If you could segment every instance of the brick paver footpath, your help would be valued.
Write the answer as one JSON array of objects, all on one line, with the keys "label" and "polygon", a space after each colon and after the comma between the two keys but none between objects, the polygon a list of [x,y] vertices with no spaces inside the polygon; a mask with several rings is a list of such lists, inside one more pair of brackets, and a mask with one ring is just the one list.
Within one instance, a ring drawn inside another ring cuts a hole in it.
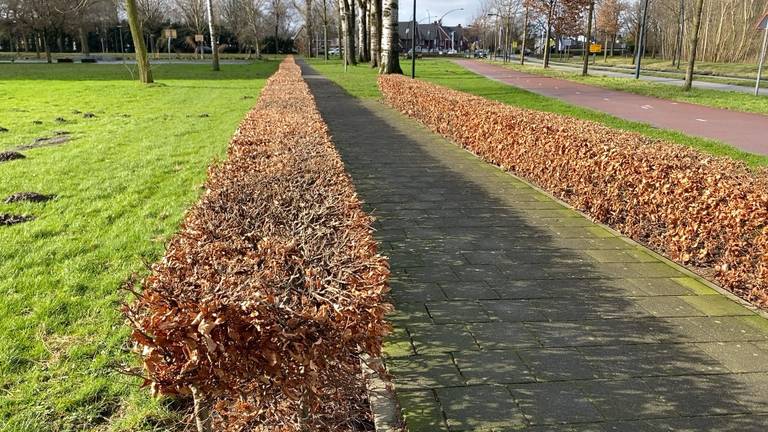
[{"label": "brick paver footpath", "polygon": [[392,264],[392,293],[398,310],[391,318],[396,330],[386,345],[385,363],[394,377],[395,387],[410,431],[671,431],[768,431],[768,326],[767,321],[632,243],[595,224],[518,179],[486,163],[377,102],[356,100],[331,82],[305,67],[307,80],[368,211],[377,216],[377,235]]}]

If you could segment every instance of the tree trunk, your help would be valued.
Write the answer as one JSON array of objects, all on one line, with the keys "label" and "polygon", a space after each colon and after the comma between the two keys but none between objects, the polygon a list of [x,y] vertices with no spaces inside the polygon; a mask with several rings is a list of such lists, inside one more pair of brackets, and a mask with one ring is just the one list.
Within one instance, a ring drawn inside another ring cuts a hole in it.
[{"label": "tree trunk", "polygon": [[52,56],[50,46],[48,33],[47,29],[43,29],[43,42],[46,59],[47,63],[50,64],[52,63]]},{"label": "tree trunk", "polygon": [[554,9],[554,0],[550,0],[550,3],[547,18],[547,26],[545,34],[544,52],[544,56],[543,67],[548,69],[550,58],[550,44],[552,21]]},{"label": "tree trunk", "polygon": [[366,37],[367,31],[366,19],[367,11],[367,2],[364,0],[357,0],[356,26],[357,48],[357,58],[359,63],[368,62]]},{"label": "tree trunk", "polygon": [[212,401],[208,398],[196,387],[192,385],[191,389],[193,397],[194,407],[194,414],[196,426],[198,432],[213,432],[212,421]]},{"label": "tree trunk", "polygon": [[324,58],[326,61],[329,60],[328,45],[328,27],[327,4],[327,0],[323,0],[323,40]]},{"label": "tree trunk", "polygon": [[402,70],[399,63],[399,46],[398,23],[398,0],[384,0],[383,4],[382,21],[382,53],[380,73],[385,74],[402,74]]},{"label": "tree trunk", "polygon": [[343,43],[343,56],[345,70],[348,65],[355,65],[356,63],[354,45],[354,16],[352,16],[352,10],[351,6],[355,0],[339,0],[339,6],[341,33],[340,31],[339,37],[340,43]]},{"label": "tree trunk", "polygon": [[212,67],[213,71],[220,71],[219,56],[217,38],[214,19],[213,11],[212,0],[206,0],[206,8],[209,27],[210,36],[211,40],[212,60]]},{"label": "tree trunk", "polygon": [[86,33],[82,26],[78,26],[78,35],[80,40],[81,46],[81,51],[84,56],[88,56],[90,55],[90,51],[87,36],[87,31]]},{"label": "tree trunk", "polygon": [[525,50],[526,46],[527,34],[529,14],[529,8],[530,7],[526,6],[525,11],[523,27],[522,36],[521,47],[520,60],[520,64],[523,65],[525,64]]},{"label": "tree trunk", "polygon": [[379,68],[381,61],[382,31],[382,17],[381,13],[382,4],[382,0],[371,0],[370,8],[371,12],[370,26],[371,30],[371,68]]},{"label": "tree trunk", "polygon": [[595,1],[593,0],[589,4],[588,17],[584,55],[582,72],[582,76],[587,76],[588,74],[589,61],[591,40],[592,34],[592,23],[594,12]]},{"label": "tree trunk", "polygon": [[689,51],[690,52],[683,89],[685,91],[690,91],[692,85],[696,56],[697,47],[699,38],[699,33],[704,0],[697,0],[695,4],[695,9],[694,13],[692,34]]},{"label": "tree trunk", "polygon": [[314,33],[312,23],[312,0],[306,0],[306,25],[307,45],[307,49],[308,55],[311,59],[313,56],[313,41]]},{"label": "tree trunk", "polygon": [[142,35],[142,30],[139,21],[136,0],[126,0],[126,12],[135,49],[135,55],[139,71],[139,78],[141,82],[146,84],[154,82],[152,76],[146,48]]}]

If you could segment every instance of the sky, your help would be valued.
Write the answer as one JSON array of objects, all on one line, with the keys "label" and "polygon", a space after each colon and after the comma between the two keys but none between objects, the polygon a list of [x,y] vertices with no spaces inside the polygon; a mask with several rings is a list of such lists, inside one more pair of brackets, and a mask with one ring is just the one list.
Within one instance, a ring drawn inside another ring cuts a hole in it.
[{"label": "sky", "polygon": [[[454,25],[461,24],[465,26],[470,23],[479,6],[479,0],[416,0],[417,4],[417,20],[423,23],[431,22],[428,19],[428,11],[432,21],[436,21],[443,14],[453,9],[459,8],[463,8],[463,11],[454,11],[447,15],[443,20],[443,25]],[[399,3],[399,21],[408,21],[412,20],[413,8],[413,0],[401,0]]]}]

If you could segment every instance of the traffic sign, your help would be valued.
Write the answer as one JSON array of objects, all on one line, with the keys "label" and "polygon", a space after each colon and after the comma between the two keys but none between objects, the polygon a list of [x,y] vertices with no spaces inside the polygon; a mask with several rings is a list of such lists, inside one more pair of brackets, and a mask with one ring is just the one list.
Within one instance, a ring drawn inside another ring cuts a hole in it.
[{"label": "traffic sign", "polygon": [[602,51],[602,45],[593,43],[594,44],[590,44],[589,52],[592,53],[598,53]]},{"label": "traffic sign", "polygon": [[177,38],[177,33],[176,29],[175,29],[168,28],[164,29],[164,36],[168,39],[173,39]]},{"label": "traffic sign", "polygon": [[194,39],[196,43],[197,42],[204,42],[204,35],[202,34],[196,34]]}]

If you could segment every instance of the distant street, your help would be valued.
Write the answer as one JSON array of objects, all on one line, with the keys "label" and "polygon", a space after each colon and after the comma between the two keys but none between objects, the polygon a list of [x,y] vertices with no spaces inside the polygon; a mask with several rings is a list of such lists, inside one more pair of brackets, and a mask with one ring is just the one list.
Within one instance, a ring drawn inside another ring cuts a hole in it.
[{"label": "distant street", "polygon": [[606,89],[566,80],[524,73],[484,62],[462,59],[455,62],[474,72],[494,80],[542,95],[559,99],[569,103],[607,113],[623,119],[647,123],[660,128],[678,131],[689,135],[718,140],[745,151],[764,155],[768,155],[768,141],[765,136],[768,131],[768,116],[713,108]]}]

